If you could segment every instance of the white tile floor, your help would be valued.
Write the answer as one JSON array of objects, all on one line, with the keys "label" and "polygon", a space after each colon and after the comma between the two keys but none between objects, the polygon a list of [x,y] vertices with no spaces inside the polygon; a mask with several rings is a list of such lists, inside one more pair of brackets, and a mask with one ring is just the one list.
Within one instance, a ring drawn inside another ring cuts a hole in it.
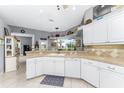
[{"label": "white tile floor", "polygon": [[[33,79],[27,80],[26,79],[25,68],[26,70],[25,66],[25,62],[22,62],[20,65],[20,67],[18,71],[15,71],[3,74],[4,75],[0,75],[0,87],[3,88],[58,88],[55,86],[43,85],[39,83],[43,80],[44,76],[45,77],[44,75]],[[64,88],[95,88],[89,84],[88,83],[84,81],[79,79],[69,78],[65,78],[64,83]]]}]

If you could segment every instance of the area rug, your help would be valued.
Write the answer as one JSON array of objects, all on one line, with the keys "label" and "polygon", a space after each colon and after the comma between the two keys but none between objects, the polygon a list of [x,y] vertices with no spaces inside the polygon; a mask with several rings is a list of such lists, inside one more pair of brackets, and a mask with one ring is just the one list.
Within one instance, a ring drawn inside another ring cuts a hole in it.
[{"label": "area rug", "polygon": [[63,87],[64,81],[64,77],[58,76],[48,75],[47,74],[43,80],[42,80],[40,84],[50,85],[55,86]]}]

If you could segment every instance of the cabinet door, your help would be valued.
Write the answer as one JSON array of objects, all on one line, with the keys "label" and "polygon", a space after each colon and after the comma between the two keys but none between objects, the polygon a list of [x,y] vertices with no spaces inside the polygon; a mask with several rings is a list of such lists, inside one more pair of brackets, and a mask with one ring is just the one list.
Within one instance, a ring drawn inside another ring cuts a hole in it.
[{"label": "cabinet door", "polygon": [[85,80],[90,83],[96,87],[99,87],[99,71],[98,67],[94,66],[91,64],[87,64],[82,62],[81,67],[81,78]]},{"label": "cabinet door", "polygon": [[73,61],[65,61],[65,76],[69,77],[80,78],[80,61],[75,61],[71,60]]},{"label": "cabinet door", "polygon": [[94,38],[93,33],[93,28],[92,24],[93,23],[89,24],[83,27],[83,38],[84,44],[89,44],[93,43],[92,40]]},{"label": "cabinet door", "polygon": [[124,13],[119,15],[118,15],[114,17],[109,20],[109,34],[108,32],[109,41],[112,42],[124,41],[124,24],[123,26],[124,22]]},{"label": "cabinet door", "polygon": [[51,60],[44,60],[43,65],[43,71],[44,69],[43,73],[49,75],[53,75],[54,73],[54,62]]},{"label": "cabinet door", "polygon": [[27,79],[32,78],[36,76],[35,65],[35,59],[27,59],[26,64],[26,71]]},{"label": "cabinet door", "polygon": [[39,60],[39,58],[36,62],[36,75],[38,76],[43,74],[43,60]]},{"label": "cabinet door", "polygon": [[94,27],[92,27],[93,29],[93,34],[92,34],[93,36],[92,41],[93,39],[93,43],[103,43],[108,41],[107,35],[108,31],[107,33],[108,29],[108,22],[106,20],[102,19],[100,20],[99,20],[95,22],[94,22],[92,26]]},{"label": "cabinet door", "polygon": [[103,88],[124,88],[124,75],[117,73],[107,70],[102,69],[100,72],[100,87]]},{"label": "cabinet door", "polygon": [[64,76],[64,60],[62,61],[57,62],[59,61],[55,61],[55,73],[54,74],[58,76]]}]

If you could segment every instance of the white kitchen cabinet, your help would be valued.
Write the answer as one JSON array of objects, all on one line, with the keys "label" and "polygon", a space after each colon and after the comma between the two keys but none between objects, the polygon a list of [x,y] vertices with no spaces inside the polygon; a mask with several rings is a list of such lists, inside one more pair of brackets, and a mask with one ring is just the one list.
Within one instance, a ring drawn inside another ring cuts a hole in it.
[{"label": "white kitchen cabinet", "polygon": [[109,25],[108,38],[110,42],[119,42],[124,41],[124,24],[123,26],[124,22],[124,13],[117,15],[112,17],[112,18],[109,19]]},{"label": "white kitchen cabinet", "polygon": [[92,40],[93,37],[94,39],[93,32],[93,25],[92,27],[93,23],[90,23],[90,24],[83,26],[83,40],[84,44],[89,44],[93,43]]},{"label": "white kitchen cabinet", "polygon": [[102,69],[100,72],[100,87],[103,88],[124,88],[124,74],[117,73],[109,70]]},{"label": "white kitchen cabinet", "polygon": [[35,59],[27,59],[26,64],[26,71],[27,79],[32,78],[36,76],[35,63]]},{"label": "white kitchen cabinet", "polygon": [[107,20],[103,19],[95,21],[92,25],[93,26],[92,29],[93,33],[90,33],[93,35],[92,40],[92,42],[96,44],[99,43],[103,43],[108,42],[108,24]]},{"label": "white kitchen cabinet", "polygon": [[85,80],[95,86],[95,87],[99,87],[99,68],[93,65],[93,63],[88,61],[87,63],[85,60],[82,60],[81,65],[81,78]]},{"label": "white kitchen cabinet", "polygon": [[44,72],[43,65],[44,64],[42,59],[41,61],[41,57],[40,59],[36,59],[35,66],[36,64],[36,76],[39,76],[43,74]]},{"label": "white kitchen cabinet", "polygon": [[5,60],[5,72],[8,72],[17,70],[17,57],[6,57]]},{"label": "white kitchen cabinet", "polygon": [[72,58],[70,60],[66,59],[68,60],[65,59],[65,76],[70,77],[76,78],[80,78],[80,59],[76,59]]},{"label": "white kitchen cabinet", "polygon": [[83,35],[84,39],[83,37],[84,43],[85,44],[92,44],[103,43],[108,42],[108,31],[107,33],[108,29],[108,22],[106,20],[102,19],[100,20],[98,20],[94,22],[83,27]]},{"label": "white kitchen cabinet", "polygon": [[54,70],[55,68],[53,60],[43,60],[43,71],[44,69],[43,73],[49,75],[53,75],[54,74]]},{"label": "white kitchen cabinet", "polygon": [[55,70],[54,68],[55,72],[54,70],[54,75],[59,76],[64,76],[64,58],[59,58],[59,60],[55,59],[54,62]]}]

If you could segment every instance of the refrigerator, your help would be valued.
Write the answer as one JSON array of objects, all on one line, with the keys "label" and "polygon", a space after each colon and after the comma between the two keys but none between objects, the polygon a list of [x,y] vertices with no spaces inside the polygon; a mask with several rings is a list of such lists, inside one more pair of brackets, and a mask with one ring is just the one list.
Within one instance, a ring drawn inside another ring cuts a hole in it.
[{"label": "refrigerator", "polygon": [[0,33],[0,74],[4,73],[5,65],[5,54],[3,53],[5,53],[4,40],[4,31],[1,30]]}]

